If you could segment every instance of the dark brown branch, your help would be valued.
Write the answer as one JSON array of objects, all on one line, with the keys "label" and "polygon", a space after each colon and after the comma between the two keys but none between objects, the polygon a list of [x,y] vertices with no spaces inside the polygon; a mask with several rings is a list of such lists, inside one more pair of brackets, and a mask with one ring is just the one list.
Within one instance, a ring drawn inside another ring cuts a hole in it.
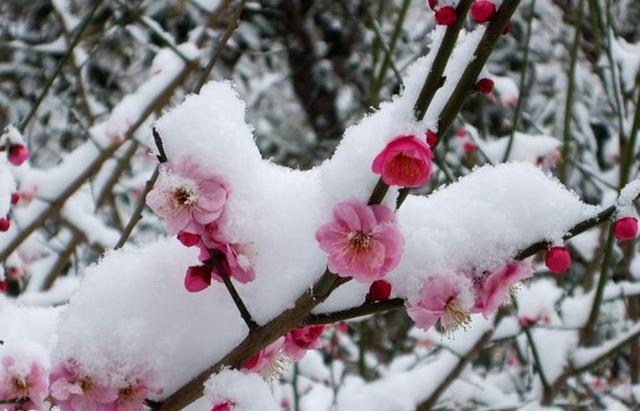
[{"label": "dark brown branch", "polygon": [[309,315],[305,322],[306,325],[321,324],[328,324],[351,319],[368,315],[390,311],[404,307],[404,300],[400,298],[394,298],[386,301],[371,303],[366,303],[360,306],[348,309],[327,313]]},{"label": "dark brown branch", "polygon": [[259,327],[255,320],[254,320],[232,282],[230,277],[227,271],[219,260],[225,256],[221,253],[215,250],[209,250],[210,258],[207,264],[211,264],[217,270],[234,302],[240,313],[243,320],[251,331],[255,330]]}]

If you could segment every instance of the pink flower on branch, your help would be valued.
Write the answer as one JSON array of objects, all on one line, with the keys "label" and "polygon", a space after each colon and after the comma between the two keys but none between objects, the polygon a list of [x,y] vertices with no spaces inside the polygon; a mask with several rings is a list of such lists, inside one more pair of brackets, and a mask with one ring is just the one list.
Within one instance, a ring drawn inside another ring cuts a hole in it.
[{"label": "pink flower on branch", "polygon": [[0,374],[0,402],[18,399],[24,401],[21,408],[40,409],[48,392],[48,376],[46,371],[43,366],[35,362],[32,363],[26,372],[16,365],[15,359],[11,357],[5,357],[2,361],[2,374]]},{"label": "pink flower on branch", "polygon": [[206,173],[187,156],[176,163],[164,166],[155,188],[148,193],[147,201],[152,210],[164,219],[167,224],[167,231],[171,234],[176,234],[187,228],[191,224],[206,225],[219,219],[223,212],[229,195],[228,191],[223,182],[217,177]]},{"label": "pink flower on branch", "polygon": [[395,217],[391,209],[383,205],[369,206],[359,201],[350,201],[337,204],[333,210],[333,220],[319,228],[316,233],[316,237],[321,249],[329,254],[328,269],[341,277],[352,277],[361,282],[367,283],[380,279],[397,266],[400,260],[404,245],[404,239],[397,225]]},{"label": "pink flower on branch", "polygon": [[150,387],[144,380],[136,380],[136,381],[118,390],[118,397],[113,405],[112,411],[144,411],[146,408],[143,403],[150,393],[159,394],[163,391]]},{"label": "pink flower on branch", "polygon": [[439,322],[442,328],[447,332],[451,332],[461,326],[466,327],[470,321],[469,308],[472,300],[470,290],[462,278],[455,278],[455,280],[447,276],[438,275],[429,278],[424,284],[418,299],[416,302],[411,303],[407,311],[409,316],[413,319],[417,327],[426,330],[433,326]]},{"label": "pink flower on branch", "polygon": [[296,329],[288,333],[285,337],[284,347],[285,353],[295,360],[297,361],[303,357],[307,350],[317,348],[319,344],[319,339],[325,329],[325,325],[313,325]]},{"label": "pink flower on branch", "polygon": [[512,286],[517,282],[533,277],[533,270],[530,263],[512,261],[499,268],[482,280],[478,290],[476,290],[476,300],[474,308],[474,312],[480,312],[486,317],[502,305],[505,301]]},{"label": "pink flower on branch", "polygon": [[372,166],[373,172],[382,176],[382,180],[389,185],[405,187],[421,187],[427,182],[431,174],[431,164],[433,155],[429,146],[422,140],[413,135],[403,135],[395,138],[380,152],[374,160]]},{"label": "pink flower on branch", "polygon": [[84,411],[88,410],[105,411],[113,411],[112,405],[119,397],[118,390],[107,386],[99,382],[93,378],[80,372],[77,365],[71,362],[67,362],[60,365],[53,370],[51,377],[50,394],[54,404],[59,406],[62,411]]}]

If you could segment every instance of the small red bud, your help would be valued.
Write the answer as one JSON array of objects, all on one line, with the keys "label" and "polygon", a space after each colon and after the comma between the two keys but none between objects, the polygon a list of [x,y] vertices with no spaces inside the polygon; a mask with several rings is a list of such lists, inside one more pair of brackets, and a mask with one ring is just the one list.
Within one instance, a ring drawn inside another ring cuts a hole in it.
[{"label": "small red bud", "polygon": [[618,220],[614,223],[614,234],[616,238],[620,241],[626,241],[633,240],[637,237],[638,231],[638,220],[633,217],[625,217]]},{"label": "small red bud", "polygon": [[11,194],[11,203],[12,205],[16,205],[20,200],[20,194],[19,192],[15,192]]},{"label": "small red bud", "polygon": [[476,82],[474,86],[474,90],[485,94],[488,94],[492,92],[494,87],[494,81],[488,78],[481,78]]},{"label": "small red bud", "polygon": [[366,300],[369,302],[385,301],[389,299],[391,293],[392,287],[390,283],[384,280],[376,280],[371,284]]},{"label": "small red bud", "polygon": [[512,23],[511,19],[509,19],[506,24],[503,30],[502,34],[505,35],[512,33]]},{"label": "small red bud", "polygon": [[1,218],[0,219],[0,232],[5,232],[9,230],[10,226],[11,225],[10,220],[5,217]]},{"label": "small red bud", "polygon": [[431,9],[431,10],[435,10],[438,4],[438,0],[428,0],[428,4]]},{"label": "small red bud", "polygon": [[429,146],[433,149],[437,144],[439,139],[438,134],[430,130],[429,129],[426,133],[426,139]]},{"label": "small red bud", "polygon": [[19,166],[25,162],[29,158],[30,154],[28,149],[24,145],[20,144],[10,146],[9,151],[8,158],[10,163],[15,166]]},{"label": "small red bud", "polygon": [[469,141],[470,142],[465,142],[463,146],[463,149],[465,153],[470,154],[474,153],[478,151],[478,149],[477,145],[473,142]]},{"label": "small red bud", "polygon": [[546,265],[549,270],[554,273],[559,274],[565,273],[571,266],[572,262],[572,258],[569,252],[566,247],[562,246],[556,246],[549,249],[546,255],[545,260]]},{"label": "small red bud", "polygon": [[184,281],[184,285],[187,291],[194,293],[199,292],[207,288],[211,285],[212,277],[211,271],[205,266],[199,265],[201,266],[190,266],[187,270]]},{"label": "small red bud", "polygon": [[471,7],[471,14],[474,20],[478,23],[484,23],[490,21],[494,16],[496,12],[496,7],[491,1],[487,0],[476,0]]},{"label": "small red bud", "polygon": [[7,282],[2,280],[0,280],[0,293],[4,293],[7,290],[8,286]]},{"label": "small red bud", "polygon": [[451,25],[455,23],[457,19],[457,14],[455,9],[451,6],[444,6],[437,10],[435,14],[435,17],[438,24],[447,26]]}]

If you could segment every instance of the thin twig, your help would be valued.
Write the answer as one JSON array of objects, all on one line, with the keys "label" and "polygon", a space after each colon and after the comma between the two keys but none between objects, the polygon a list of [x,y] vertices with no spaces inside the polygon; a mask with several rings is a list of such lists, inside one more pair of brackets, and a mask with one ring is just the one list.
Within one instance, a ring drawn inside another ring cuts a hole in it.
[{"label": "thin twig", "polygon": [[524,51],[522,67],[520,75],[520,81],[519,85],[520,95],[519,95],[514,113],[513,123],[506,150],[503,158],[503,162],[507,162],[511,152],[514,138],[520,119],[526,96],[526,75],[528,70],[529,60],[530,43],[532,28],[532,24],[534,17],[536,0],[531,0],[529,11],[527,18],[527,29],[524,44]]},{"label": "thin twig", "polygon": [[216,48],[203,73],[198,81],[194,91],[195,93],[199,93],[201,89],[208,80],[211,73],[227,44],[233,33],[239,24],[241,15],[247,0],[241,0],[227,28],[223,34],[221,40],[217,43]]},{"label": "thin twig", "polygon": [[21,132],[24,132],[27,126],[35,114],[40,105],[48,93],[49,90],[62,70],[67,61],[72,55],[75,48],[79,43],[84,32],[85,31],[103,0],[95,0],[95,4],[88,14],[84,18],[80,24],[77,32],[72,42],[70,43],[66,52],[59,61],[54,71],[45,84],[40,94],[29,112],[19,125],[18,127]]}]

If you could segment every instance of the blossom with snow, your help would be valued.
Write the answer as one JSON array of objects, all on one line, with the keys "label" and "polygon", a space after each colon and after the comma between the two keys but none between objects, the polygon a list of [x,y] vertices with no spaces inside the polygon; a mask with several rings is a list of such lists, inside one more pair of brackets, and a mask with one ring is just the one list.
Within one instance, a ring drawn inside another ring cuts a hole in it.
[{"label": "blossom with snow", "polygon": [[404,239],[398,227],[392,210],[385,205],[376,205],[370,206],[358,200],[338,203],[333,210],[333,220],[320,227],[315,234],[321,249],[329,254],[328,266],[331,271],[343,277],[352,277],[361,282],[370,282],[381,278],[398,265],[404,247]]},{"label": "blossom with snow", "polygon": [[261,350],[242,365],[242,370],[246,372],[253,372],[269,374],[271,369],[275,366],[277,366],[278,361],[284,347],[285,341],[285,337],[281,337]]},{"label": "blossom with snow", "polygon": [[112,411],[144,411],[146,408],[144,404],[145,399],[151,394],[160,394],[161,390],[151,387],[148,382],[144,381],[144,379],[137,379],[132,382],[126,384],[125,386],[118,389],[118,396],[112,405]]},{"label": "blossom with snow", "polygon": [[34,361],[26,368],[20,366],[13,357],[4,357],[1,362],[2,368],[0,372],[0,404],[18,400],[23,408],[34,409],[40,409],[48,392],[48,376],[44,367],[40,364]]},{"label": "blossom with snow", "polygon": [[413,135],[403,135],[395,138],[387,144],[385,148],[377,155],[372,164],[372,169],[374,173],[381,175],[383,181],[388,185],[406,187],[421,187],[427,182],[431,174],[431,165],[433,155],[429,146],[422,140]]},{"label": "blossom with snow", "polygon": [[474,311],[482,313],[485,317],[492,313],[504,303],[512,286],[518,282],[533,277],[533,270],[529,262],[525,262],[511,261],[494,271],[486,277],[480,280],[476,292],[476,298]]},{"label": "blossom with snow", "polygon": [[167,231],[171,234],[177,234],[186,228],[191,224],[206,225],[215,221],[222,215],[229,195],[228,189],[220,178],[205,171],[189,157],[184,157],[174,163],[170,163],[164,166],[157,183],[154,189],[147,195],[147,202],[154,212],[163,217],[167,225]]},{"label": "blossom with snow", "polygon": [[454,278],[442,275],[437,275],[428,278],[423,285],[422,289],[416,301],[410,302],[407,312],[418,327],[425,330],[430,328],[439,322],[442,328],[448,332],[452,331],[460,327],[466,327],[470,321],[470,311],[473,299],[469,283],[460,276]]},{"label": "blossom with snow", "polygon": [[52,372],[50,378],[50,395],[54,404],[60,407],[62,411],[108,410],[110,406],[119,398],[119,391],[116,389],[107,385],[102,381],[81,372],[77,364],[72,361],[67,361],[58,365]]}]

